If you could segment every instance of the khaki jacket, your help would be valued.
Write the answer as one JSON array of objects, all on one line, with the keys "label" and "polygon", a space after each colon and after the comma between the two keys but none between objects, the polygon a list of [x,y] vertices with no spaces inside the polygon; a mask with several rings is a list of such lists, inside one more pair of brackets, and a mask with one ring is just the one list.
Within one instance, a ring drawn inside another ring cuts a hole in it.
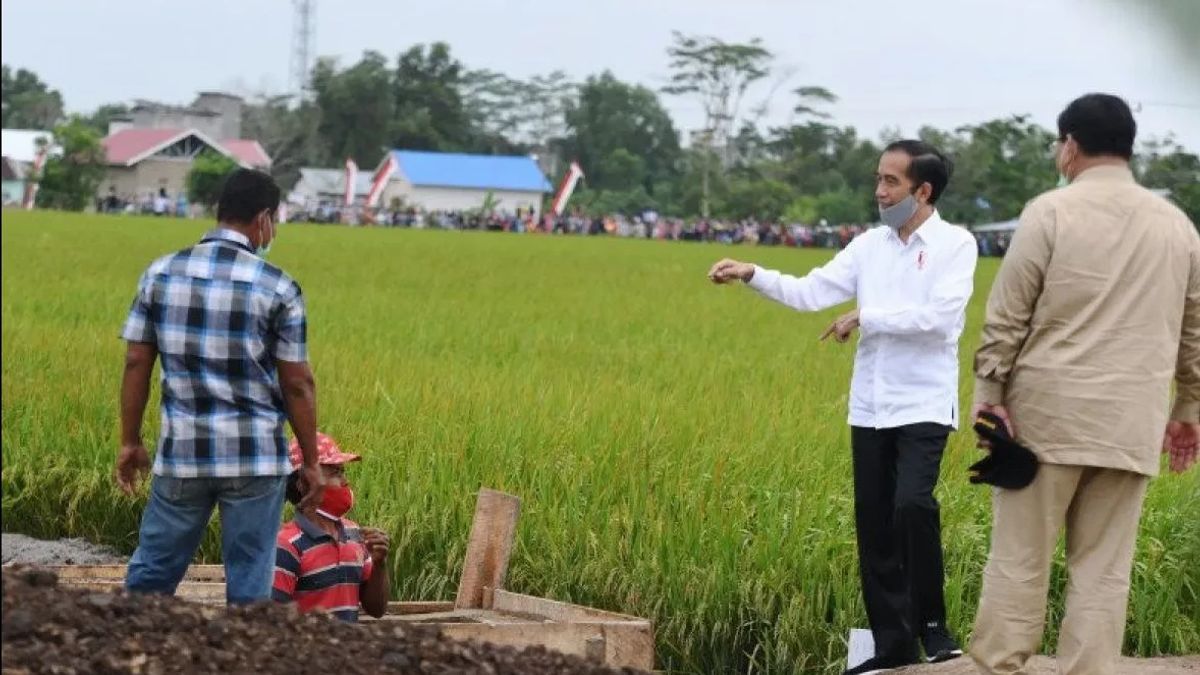
[{"label": "khaki jacket", "polygon": [[[1200,422],[1200,236],[1188,218],[1175,206],[1138,185],[1127,166],[1099,166],[1082,172],[1070,185],[1039,196],[1026,207],[990,293],[981,343],[975,358],[975,402],[1006,404],[1018,438],[1048,463],[1108,467],[1154,476],[1158,472],[1163,434],[1168,418]],[[1170,399],[1173,379],[1177,388],[1173,409]]]}]

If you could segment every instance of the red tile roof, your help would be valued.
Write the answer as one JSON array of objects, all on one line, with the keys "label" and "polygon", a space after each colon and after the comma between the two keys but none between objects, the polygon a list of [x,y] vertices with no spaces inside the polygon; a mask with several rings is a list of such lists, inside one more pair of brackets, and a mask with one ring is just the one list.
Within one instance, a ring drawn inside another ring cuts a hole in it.
[{"label": "red tile roof", "polygon": [[109,164],[128,164],[140,156],[172,141],[185,134],[187,130],[177,129],[125,129],[110,135],[103,139],[102,143],[105,149]]},{"label": "red tile roof", "polygon": [[243,166],[265,168],[270,166],[271,160],[258,141],[246,139],[229,139],[216,142],[193,129],[124,129],[108,136],[102,142],[109,165],[128,165],[136,163],[159,150],[193,134],[215,149],[229,156]]},{"label": "red tile roof", "polygon": [[226,139],[219,141],[237,161],[254,168],[266,168],[270,166],[271,160],[265,150],[256,140],[248,139]]}]

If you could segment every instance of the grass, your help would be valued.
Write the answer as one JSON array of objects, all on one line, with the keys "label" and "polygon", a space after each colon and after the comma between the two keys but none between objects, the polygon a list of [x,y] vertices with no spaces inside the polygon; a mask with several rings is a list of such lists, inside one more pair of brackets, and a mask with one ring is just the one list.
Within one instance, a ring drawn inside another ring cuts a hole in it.
[{"label": "grass", "polygon": [[[358,494],[357,521],[384,527],[393,535],[393,577],[401,599],[451,599],[479,485],[519,494],[524,506],[508,583],[515,590],[651,617],[655,621],[660,668],[689,673],[835,672],[844,659],[847,629],[866,624],[856,571],[846,411],[853,348],[815,339],[837,311],[798,315],[739,288],[714,288],[703,275],[716,258],[731,254],[800,273],[823,262],[829,253],[585,238],[286,226],[271,258],[298,278],[306,291],[322,428],[366,460],[350,470]],[[207,226],[201,222],[5,211],[2,224],[3,298],[3,516],[5,529],[43,537],[82,536],[132,551],[143,499],[119,495],[109,479],[117,444],[117,398],[123,344],[116,338],[139,275],[151,258],[192,243]],[[1142,520],[1125,644],[1126,652],[1148,655],[1200,652],[1200,471],[1153,481]],[[979,456],[967,434],[952,435],[940,484],[950,626],[964,638],[973,620],[989,532],[988,494],[966,482],[966,467]],[[963,403],[969,400],[969,364],[996,261],[982,261],[961,350]],[[1050,624],[1061,610],[1064,577],[1061,554],[1056,564]],[[219,558],[212,530],[201,549],[206,561]],[[149,411],[148,440],[157,432],[156,413]]]}]

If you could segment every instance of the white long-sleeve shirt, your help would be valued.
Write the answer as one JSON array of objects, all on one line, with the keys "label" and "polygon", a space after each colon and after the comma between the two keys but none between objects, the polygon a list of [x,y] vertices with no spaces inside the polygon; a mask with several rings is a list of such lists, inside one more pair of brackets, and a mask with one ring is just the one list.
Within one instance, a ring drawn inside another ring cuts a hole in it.
[{"label": "white long-sleeve shirt", "polygon": [[964,329],[966,306],[971,296],[978,249],[973,236],[965,229],[945,223],[936,212],[916,230],[906,245],[890,227],[877,227],[858,236],[830,262],[801,278],[757,267],[749,285],[767,297],[800,311],[817,311],[857,298],[860,332],[850,391],[849,425],[883,429],[924,422],[933,422],[958,427],[958,341]]}]

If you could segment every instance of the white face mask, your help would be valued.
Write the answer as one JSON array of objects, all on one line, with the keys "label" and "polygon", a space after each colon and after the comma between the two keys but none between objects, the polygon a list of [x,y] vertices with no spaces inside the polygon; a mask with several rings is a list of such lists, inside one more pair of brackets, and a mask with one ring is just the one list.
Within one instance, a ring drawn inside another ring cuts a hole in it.
[{"label": "white face mask", "polygon": [[909,194],[906,198],[895,204],[887,207],[879,206],[880,221],[897,231],[914,216],[920,206],[914,195]]},{"label": "white face mask", "polygon": [[[273,218],[271,220],[270,237],[268,241],[260,226],[260,244],[256,252],[261,257],[266,257],[270,251],[275,239],[277,233]],[[267,244],[263,245],[261,242],[265,240]]]}]

